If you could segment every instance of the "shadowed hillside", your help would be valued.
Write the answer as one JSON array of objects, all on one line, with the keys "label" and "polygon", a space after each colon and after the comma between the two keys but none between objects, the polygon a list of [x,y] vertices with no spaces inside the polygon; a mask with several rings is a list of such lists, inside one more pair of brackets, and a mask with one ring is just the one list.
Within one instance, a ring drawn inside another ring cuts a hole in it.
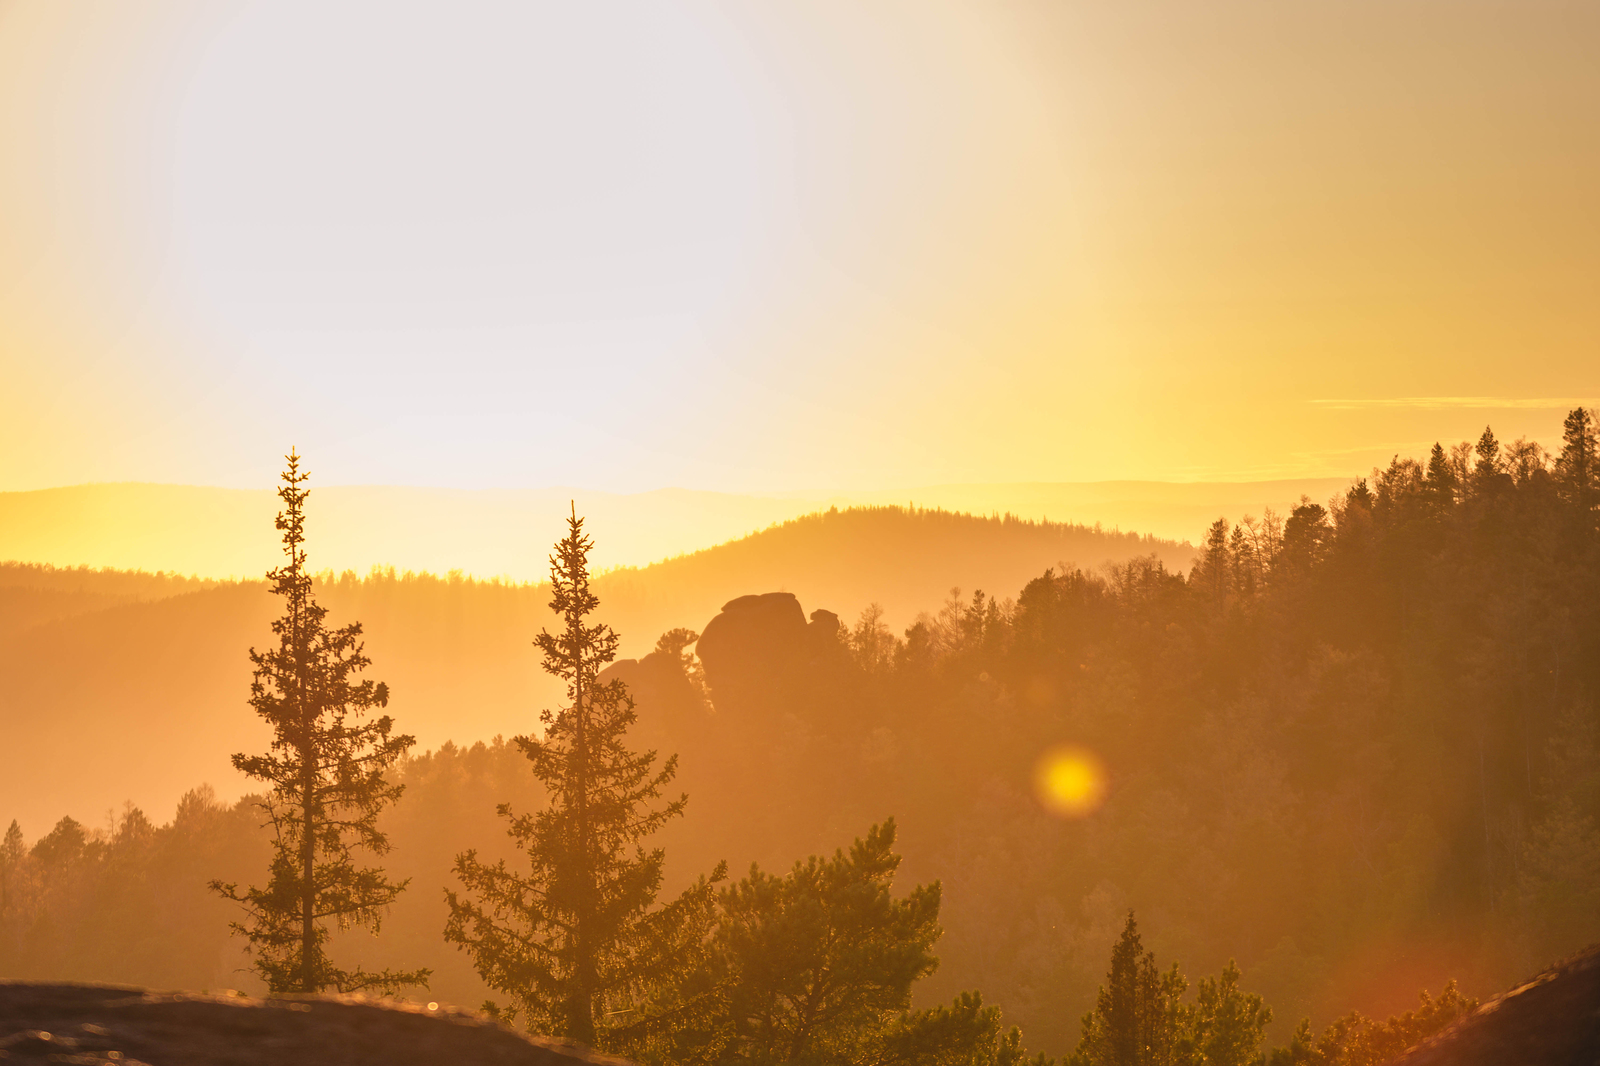
[{"label": "shadowed hillside", "polygon": [[[6,564],[0,570],[0,696],[14,749],[31,753],[0,782],[0,815],[40,827],[67,813],[96,826],[129,799],[153,813],[170,811],[180,794],[202,781],[214,784],[226,799],[244,788],[228,761],[230,753],[263,745],[263,727],[245,705],[250,673],[245,649],[265,644],[274,606],[263,582],[205,582],[168,576]],[[1152,552],[1179,566],[1191,555],[1186,547],[1148,538],[1047,523],[877,508],[808,516],[724,545],[644,568],[615,571],[598,579],[602,617],[624,635],[623,655],[642,656],[668,628],[703,626],[727,600],[754,589],[786,589],[850,615],[875,600],[903,627],[919,610],[936,608],[952,587],[1016,590],[1033,574],[1066,559],[1090,566]],[[527,732],[558,690],[539,670],[531,639],[548,621],[545,587],[389,572],[324,577],[318,594],[337,622],[362,621],[376,676],[396,693],[390,711],[424,746]],[[318,541],[314,524],[309,541],[315,566]],[[264,554],[262,571],[277,560]]]}]

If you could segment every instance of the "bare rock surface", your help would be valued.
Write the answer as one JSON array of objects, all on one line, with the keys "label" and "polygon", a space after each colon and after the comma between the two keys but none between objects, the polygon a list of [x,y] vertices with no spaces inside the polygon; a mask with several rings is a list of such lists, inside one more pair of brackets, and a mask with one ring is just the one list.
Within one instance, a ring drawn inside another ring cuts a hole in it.
[{"label": "bare rock surface", "polygon": [[600,1055],[578,1045],[522,1035],[470,1012],[354,996],[313,996],[266,1000],[233,995],[154,992],[138,988],[102,985],[0,982],[0,1063],[66,1063],[102,1066],[366,1066],[370,1064],[447,1064],[463,1066],[628,1066],[624,1061]]},{"label": "bare rock surface", "polygon": [[1487,1002],[1445,1030],[1407,1050],[1391,1061],[1389,1066],[1595,1066],[1600,1063],[1600,945],[1565,960],[1514,989]]}]

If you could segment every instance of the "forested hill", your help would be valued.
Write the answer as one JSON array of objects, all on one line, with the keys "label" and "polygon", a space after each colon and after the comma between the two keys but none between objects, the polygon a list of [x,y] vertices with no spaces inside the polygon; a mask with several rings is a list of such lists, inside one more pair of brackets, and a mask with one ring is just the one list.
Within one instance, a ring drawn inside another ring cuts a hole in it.
[{"label": "forested hill", "polygon": [[[155,813],[169,810],[184,791],[204,781],[230,797],[243,787],[228,762],[229,753],[261,745],[260,724],[245,705],[250,675],[246,649],[266,643],[274,605],[262,582],[211,582],[173,576],[0,564],[0,695],[12,749],[31,752],[0,780],[0,818],[20,817],[29,827],[70,813],[92,824],[129,799]],[[644,568],[613,571],[597,580],[604,618],[624,636],[623,655],[643,655],[668,628],[700,628],[728,600],[752,590],[788,589],[851,617],[878,601],[901,628],[923,609],[936,610],[952,587],[1014,592],[1031,576],[1067,560],[1087,567],[1151,552],[1179,567],[1194,554],[1187,545],[1075,526],[885,507],[828,512],[787,522],[742,539]],[[527,732],[558,693],[539,667],[530,640],[547,621],[545,587],[390,573],[325,577],[318,593],[336,622],[363,622],[376,677],[388,681],[395,695],[390,711],[426,745]],[[309,527],[312,564],[317,560],[317,530]]]},{"label": "forested hill", "polygon": [[937,611],[953,590],[983,590],[997,597],[1012,595],[1046,567],[1068,564],[1093,570],[1138,556],[1153,556],[1170,569],[1185,570],[1196,556],[1192,545],[1136,534],[1068,524],[885,506],[832,510],[796,518],[745,538],[639,569],[618,569],[602,576],[596,584],[621,617],[640,619],[625,636],[647,637],[645,651],[656,635],[691,618],[696,630],[728,600],[752,592],[789,591],[808,605],[822,606],[852,620],[872,602],[883,607],[886,623],[904,629],[920,611]]},{"label": "forested hill", "polygon": [[[973,514],[1005,514],[1143,531],[1178,540],[1190,539],[1218,514],[1260,513],[1269,504],[1282,513],[1304,494],[1321,501],[1345,487],[1343,478],[1258,482],[1111,482],[949,485],[840,494],[764,496],[677,489],[621,494],[570,488],[473,490],[371,485],[315,485],[306,510],[316,541],[318,567],[365,572],[375,565],[441,573],[456,569],[474,577],[543,580],[546,548],[561,536],[570,500],[597,541],[590,562],[598,569],[643,565],[739,538],[802,515],[837,508],[904,505]],[[278,548],[273,517],[280,503],[272,490],[120,482],[0,493],[0,557],[57,565],[176,571],[216,578],[258,576]]]},{"label": "forested hill", "polygon": [[[1322,1020],[1347,1006],[1400,1008],[1419,985],[1438,990],[1451,975],[1484,992],[1600,938],[1600,463],[1592,416],[1574,411],[1559,457],[1525,440],[1504,448],[1487,431],[1479,441],[1393,463],[1324,506],[1307,500],[1282,519],[1214,523],[1188,575],[1138,559],[1103,576],[1069,568],[1035,576],[1010,604],[973,596],[900,634],[866,620],[849,627],[769,595],[729,605],[698,642],[715,717],[696,716],[661,653],[627,669],[656,743],[682,753],[682,779],[699,808],[679,850],[704,866],[738,840],[767,860],[810,852],[891,811],[904,826],[908,876],[942,879],[948,901],[935,996],[976,985],[1021,1021],[1035,1047],[1066,1049],[1104,971],[1101,952],[1130,906],[1162,954],[1204,972],[1235,957],[1287,1026],[1307,1012]],[[1053,819],[1032,795],[1040,755],[1065,742],[1094,753],[1110,780],[1105,806],[1081,821]]]}]

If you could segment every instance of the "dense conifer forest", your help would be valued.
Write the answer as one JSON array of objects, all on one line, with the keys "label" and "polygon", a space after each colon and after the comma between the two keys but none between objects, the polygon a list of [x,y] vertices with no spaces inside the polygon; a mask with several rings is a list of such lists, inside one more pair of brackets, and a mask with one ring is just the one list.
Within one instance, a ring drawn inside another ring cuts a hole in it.
[{"label": "dense conifer forest", "polygon": [[[1592,413],[1569,414],[1560,451],[1482,438],[1392,462],[1329,501],[1304,500],[1287,514],[1216,521],[1187,574],[1148,556],[1097,569],[1051,567],[1019,587],[954,593],[942,607],[892,630],[873,607],[847,619],[782,593],[734,600],[698,631],[669,630],[647,656],[615,663],[600,678],[623,683],[636,707],[628,744],[679,758],[673,783],[690,801],[659,834],[666,890],[678,893],[728,860],[705,947],[674,986],[641,993],[662,1013],[683,1006],[683,1027],[616,1046],[653,1061],[1013,1062],[1038,1051],[1087,1063],[1122,1062],[1120,992],[1161,1008],[1162,1062],[1371,1062],[1464,1009],[1465,1003],[1600,937],[1600,468]],[[229,988],[249,979],[208,879],[248,879],[265,867],[270,844],[251,803],[221,804],[196,790],[162,827],[130,808],[102,828],[65,820],[33,839],[13,822],[0,847],[0,974]],[[376,939],[354,932],[332,942],[353,964],[434,968],[430,996],[477,1003],[487,990],[442,936],[453,857],[471,847],[482,861],[520,861],[494,809],[547,804],[517,747],[502,740],[402,757],[392,773],[405,794],[383,817],[389,876],[411,882]],[[778,962],[806,957],[784,938],[892,928],[894,944],[822,1023],[804,1029],[775,1007],[819,986]],[[1109,778],[1103,806],[1079,820],[1047,813],[1033,792],[1040,754],[1065,742],[1094,753]],[[774,997],[766,1005],[694,998],[731,973]],[[827,885],[852,885],[837,898],[876,900],[865,913],[832,903]],[[1351,1008],[1398,1017],[1382,1026],[1348,1015]]]}]

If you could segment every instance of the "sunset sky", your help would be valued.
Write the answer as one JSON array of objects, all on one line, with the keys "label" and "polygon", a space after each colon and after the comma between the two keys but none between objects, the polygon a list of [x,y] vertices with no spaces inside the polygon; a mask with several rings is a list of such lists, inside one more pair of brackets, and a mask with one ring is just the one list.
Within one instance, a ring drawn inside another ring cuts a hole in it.
[{"label": "sunset sky", "polygon": [[1345,475],[1494,425],[1502,436],[1557,437],[1563,410],[1600,396],[1600,4],[1539,2],[1105,3],[394,3],[0,0],[0,491],[122,480],[265,488],[291,443],[310,457],[319,483],[759,491],[1098,479],[1237,480]]}]

